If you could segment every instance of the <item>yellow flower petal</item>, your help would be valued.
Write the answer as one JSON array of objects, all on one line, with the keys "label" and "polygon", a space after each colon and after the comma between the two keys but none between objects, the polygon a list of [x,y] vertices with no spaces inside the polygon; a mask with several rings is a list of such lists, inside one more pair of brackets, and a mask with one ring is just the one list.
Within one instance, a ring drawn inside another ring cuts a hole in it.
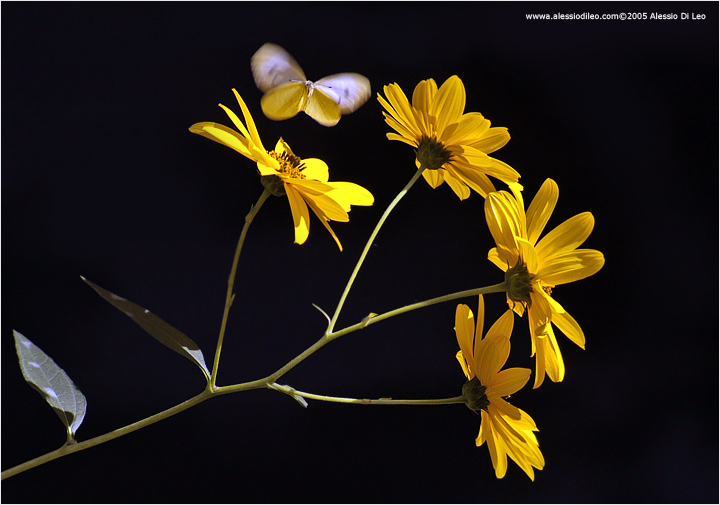
[{"label": "yellow flower petal", "polygon": [[[478,113],[468,113],[463,115],[457,123],[450,124],[444,131],[439,139],[442,143],[450,145],[454,144],[465,145],[478,149],[473,144],[481,141],[488,130],[490,126],[490,121],[484,118],[482,114]],[[486,152],[490,152],[483,149],[478,150]]]},{"label": "yellow flower petal", "polygon": [[433,116],[436,120],[436,128],[438,132],[442,132],[449,124],[456,123],[460,120],[465,106],[466,98],[464,86],[459,77],[455,75],[447,79],[440,88],[434,97],[429,110],[429,115]]},{"label": "yellow flower petal", "polygon": [[532,370],[525,368],[511,368],[498,372],[494,377],[490,386],[486,391],[487,398],[491,400],[497,397],[503,397],[511,395],[523,388],[528,381]]},{"label": "yellow flower petal", "polygon": [[329,170],[327,164],[322,160],[314,158],[303,159],[302,163],[305,167],[302,173],[308,179],[321,181],[327,183],[329,176]]},{"label": "yellow flower petal", "polygon": [[295,243],[302,244],[306,241],[309,234],[309,213],[305,202],[299,193],[289,184],[285,184],[285,189],[292,212],[295,234]]},{"label": "yellow flower petal", "polygon": [[[484,299],[482,293],[478,297],[478,304],[477,319],[475,331],[475,335],[479,336],[478,338],[482,337],[483,333],[485,313]],[[474,348],[473,353],[474,355]]]},{"label": "yellow flower petal", "polygon": [[445,170],[440,169],[436,170],[425,170],[421,173],[430,186],[434,189],[436,188],[444,182],[444,178]]},{"label": "yellow flower petal", "polygon": [[369,206],[374,203],[374,197],[368,190],[363,187],[353,183],[347,182],[326,182],[327,185],[334,189],[328,193],[328,196],[339,203],[345,211],[350,211],[350,205]]},{"label": "yellow flower petal", "polygon": [[475,376],[463,354],[462,349],[456,353],[456,358],[460,364],[463,371],[468,380],[472,380]]},{"label": "yellow flower petal", "polygon": [[[507,128],[503,127],[493,127],[487,129],[487,130],[480,139],[468,143],[469,146],[489,154],[498,150],[508,143],[511,138]],[[488,126],[491,124],[488,120]]]},{"label": "yellow flower petal", "polygon": [[424,111],[429,112],[432,103],[434,98],[437,93],[438,89],[437,85],[433,79],[422,80],[415,88],[412,97],[412,106],[417,109]]},{"label": "yellow flower petal", "polygon": [[482,339],[480,345],[475,347],[475,351],[473,365],[473,370],[483,386],[489,386],[492,379],[501,367],[499,363],[499,355],[498,346],[495,341],[488,339]]},{"label": "yellow flower petal", "polygon": [[473,343],[475,327],[475,322],[472,312],[468,306],[460,303],[456,308],[455,321],[455,331],[457,340],[465,360],[471,364],[474,362],[473,355]]},{"label": "yellow flower petal", "polygon": [[[237,91],[233,89],[233,93],[234,93],[243,113],[247,126],[251,140],[257,147],[263,151],[266,151],[263,145],[253,119],[245,103]],[[243,129],[239,127],[238,128],[242,133]]]},{"label": "yellow flower petal", "polygon": [[590,212],[583,212],[563,222],[537,242],[536,247],[539,256],[546,257],[574,250],[586,240],[592,231],[594,224],[594,218]]},{"label": "yellow flower petal", "polygon": [[544,259],[542,264],[539,267],[536,274],[545,284],[553,286],[564,284],[580,280],[595,274],[601,269],[604,264],[604,256],[598,250],[584,249],[576,250],[554,255]]},{"label": "yellow flower petal", "polygon": [[471,192],[467,185],[466,185],[460,180],[456,178],[451,170],[447,170],[444,176],[444,180],[458,197],[461,200],[467,199],[470,196]]},{"label": "yellow flower petal", "polygon": [[528,240],[535,246],[556,205],[559,195],[559,189],[554,180],[547,178],[533,199],[527,211],[527,216]]},{"label": "yellow flower petal", "polygon": [[478,170],[473,166],[460,159],[456,159],[451,162],[445,164],[449,173],[464,183],[477,192],[483,197],[492,192],[496,191],[491,181],[485,174]]},{"label": "yellow flower petal", "polygon": [[494,340],[498,346],[498,356],[500,367],[504,366],[508,358],[510,351],[510,337],[511,337],[514,324],[514,312],[509,308],[491,327],[488,331],[485,338]]},{"label": "yellow flower petal", "polygon": [[553,297],[547,297],[552,311],[552,323],[556,325],[561,332],[577,345],[583,349],[585,349],[585,337],[581,328],[574,318],[568,313],[565,310]]},{"label": "yellow flower petal", "polygon": [[241,135],[237,132],[223,125],[209,122],[195,123],[190,127],[190,131],[210,139],[233,149],[245,156],[253,160],[251,153],[247,146],[248,142],[246,138]]}]

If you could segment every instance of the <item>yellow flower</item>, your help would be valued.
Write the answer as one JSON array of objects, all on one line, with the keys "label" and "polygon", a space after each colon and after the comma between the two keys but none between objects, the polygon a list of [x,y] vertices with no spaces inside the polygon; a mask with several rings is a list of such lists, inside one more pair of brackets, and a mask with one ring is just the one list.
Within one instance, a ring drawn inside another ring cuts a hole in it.
[{"label": "yellow flower", "polygon": [[512,194],[502,191],[490,194],[485,201],[485,212],[488,225],[497,246],[489,251],[488,258],[505,272],[510,267],[513,271],[526,268],[525,278],[530,282],[529,300],[514,296],[508,291],[508,302],[521,317],[527,304],[532,346],[532,355],[536,355],[535,389],[541,385],[546,373],[553,382],[560,382],[564,379],[565,368],[553,329],[553,324],[573,342],[584,349],[585,337],[579,325],[551,295],[554,286],[583,279],[596,273],[604,264],[604,255],[597,250],[577,248],[589,237],[594,225],[592,213],[586,212],[574,216],[558,226],[539,240],[541,234],[555,207],[559,192],[557,184],[551,179],[547,179],[531,203],[526,214],[520,187],[510,184]]},{"label": "yellow flower", "polygon": [[499,318],[482,338],[484,319],[484,300],[480,294],[478,311],[477,328],[469,306],[461,304],[457,306],[455,328],[457,339],[461,349],[457,354],[457,358],[468,380],[463,388],[463,393],[468,399],[468,407],[481,413],[481,427],[475,444],[479,447],[486,441],[497,478],[503,478],[507,470],[507,456],[514,460],[529,477],[534,481],[534,468],[542,470],[545,463],[534,432],[538,430],[532,418],[524,411],[508,403],[505,398],[519,390],[527,383],[531,370],[523,368],[512,368],[500,371],[508,359],[514,314],[510,309]]},{"label": "yellow flower", "polygon": [[490,127],[490,122],[479,113],[464,113],[466,95],[463,82],[456,76],[451,76],[439,89],[433,79],[421,81],[414,90],[411,105],[400,86],[395,83],[384,87],[387,100],[378,94],[378,99],[387,112],[383,112],[386,123],[398,133],[388,133],[386,138],[403,142],[417,148],[417,167],[425,162],[424,179],[435,189],[445,181],[461,200],[470,196],[470,187],[484,197],[495,189],[488,176],[492,176],[506,183],[517,182],[521,175],[508,165],[487,155],[504,146],[511,138],[506,128]]},{"label": "yellow flower", "polygon": [[328,167],[324,161],[315,158],[303,159],[296,156],[282,138],[278,140],[274,150],[269,151],[264,148],[253,119],[240,95],[233,89],[235,95],[241,108],[247,127],[240,121],[237,115],[224,105],[220,104],[239,132],[220,124],[209,122],[196,123],[190,127],[190,131],[211,139],[235,150],[244,156],[256,162],[264,186],[276,196],[286,195],[290,204],[295,228],[295,243],[304,244],[309,234],[309,206],[332,236],[342,251],[340,241],[330,227],[328,221],[348,222],[351,205],[372,205],[374,201],[372,194],[361,186],[348,182],[328,182]]}]

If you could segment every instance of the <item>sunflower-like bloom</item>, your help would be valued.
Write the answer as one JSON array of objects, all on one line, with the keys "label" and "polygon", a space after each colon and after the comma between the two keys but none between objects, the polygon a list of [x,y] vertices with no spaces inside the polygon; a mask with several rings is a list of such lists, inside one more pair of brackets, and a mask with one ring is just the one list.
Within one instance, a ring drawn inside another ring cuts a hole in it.
[{"label": "sunflower-like bloom", "polygon": [[512,368],[500,371],[507,361],[510,350],[510,337],[513,327],[514,314],[510,309],[494,323],[483,339],[484,303],[480,294],[477,324],[469,307],[462,304],[458,305],[456,311],[455,331],[460,348],[457,358],[468,380],[463,388],[468,407],[481,413],[481,427],[475,444],[479,447],[486,441],[497,478],[503,478],[507,470],[507,456],[514,460],[529,477],[534,481],[534,468],[542,470],[545,463],[534,432],[538,430],[532,418],[524,411],[508,403],[505,398],[519,390],[527,383],[531,370],[523,368]]},{"label": "sunflower-like bloom", "polygon": [[383,87],[387,100],[378,94],[378,99],[387,112],[383,112],[387,124],[398,133],[387,133],[387,139],[401,141],[416,148],[417,166],[426,165],[422,176],[435,189],[445,181],[461,200],[470,196],[470,187],[484,197],[495,189],[488,176],[494,177],[506,183],[517,182],[521,175],[508,165],[487,155],[504,146],[511,139],[506,127],[490,127],[491,122],[478,113],[463,113],[466,100],[465,88],[459,76],[451,76],[439,89],[433,79],[421,81],[414,90],[411,104],[398,84],[394,83]]},{"label": "sunflower-like bloom", "polygon": [[264,148],[253,119],[238,92],[232,89],[241,108],[247,127],[243,124],[235,113],[223,105],[219,104],[227,114],[239,132],[220,124],[209,122],[196,123],[190,127],[190,131],[211,139],[235,150],[244,156],[256,162],[263,185],[276,196],[286,195],[290,204],[294,223],[295,235],[295,243],[304,244],[309,234],[309,206],[332,236],[342,251],[342,247],[338,238],[329,225],[327,221],[349,222],[348,213],[353,205],[370,206],[374,201],[373,195],[366,189],[356,184],[348,182],[329,182],[328,166],[324,161],[314,158],[302,159],[294,154],[287,143],[279,139],[274,150],[269,151]]},{"label": "sunflower-like bloom", "polygon": [[520,187],[510,184],[512,194],[502,191],[490,194],[485,201],[485,212],[488,225],[497,246],[489,251],[488,258],[506,273],[506,277],[515,277],[513,284],[517,286],[529,286],[525,293],[508,291],[508,303],[521,317],[527,307],[532,344],[532,355],[536,355],[535,389],[541,385],[546,374],[556,383],[564,379],[565,368],[553,329],[553,324],[573,342],[584,349],[585,337],[579,325],[551,295],[554,286],[579,280],[595,274],[604,265],[604,256],[599,250],[577,249],[589,236],[594,226],[594,219],[591,213],[585,212],[568,219],[539,240],[540,236],[554,209],[559,193],[557,184],[551,179],[547,179],[531,203],[526,213]]}]

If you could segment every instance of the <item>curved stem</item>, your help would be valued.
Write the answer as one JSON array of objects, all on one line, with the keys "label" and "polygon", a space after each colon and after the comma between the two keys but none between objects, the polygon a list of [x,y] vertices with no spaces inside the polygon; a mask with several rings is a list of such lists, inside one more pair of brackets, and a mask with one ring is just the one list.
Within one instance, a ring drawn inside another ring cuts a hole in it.
[{"label": "curved stem", "polygon": [[2,472],[2,480],[8,478],[30,469],[64,456],[89,448],[125,435],[167,418],[200,403],[214,395],[210,392],[206,390],[198,395],[180,404],[154,415],[132,424],[97,437],[78,443],[64,446],[56,450],[11,468]]},{"label": "curved stem", "polygon": [[326,333],[332,333],[346,298],[363,263],[380,229],[391,212],[394,208],[419,178],[425,168],[424,163],[416,172],[411,179],[388,206],[381,217],[371,235],[354,269],[342,294],[339,302],[330,323]]},{"label": "curved stem", "polygon": [[230,275],[228,281],[228,286],[222,322],[215,353],[211,378],[208,388],[210,389],[215,388],[220,356],[230,308],[234,298],[233,290],[236,273],[240,255],[248,229],[255,216],[265,201],[271,194],[269,190],[265,188],[255,205],[251,206],[251,209],[245,218],[245,223],[238,241],[232,266]]},{"label": "curved stem", "polygon": [[369,316],[365,318],[360,322],[337,331],[330,333],[326,332],[318,341],[274,373],[267,377],[269,383],[275,382],[289,371],[325,345],[335,339],[386,319],[408,312],[440,303],[466,297],[482,294],[486,294],[506,291],[506,283],[504,282],[490,286],[461,291],[419,302],[386,312],[382,314]]},{"label": "curved stem", "polygon": [[374,405],[435,405],[462,404],[466,403],[466,397],[463,395],[451,398],[435,399],[393,399],[389,398],[371,399],[359,399],[319,395],[300,391],[286,385],[275,384],[271,384],[270,387],[293,397],[299,396],[304,398],[330,402],[351,404]]},{"label": "curved stem", "polygon": [[92,447],[138,430],[179,413],[214,396],[234,393],[247,390],[265,388],[274,389],[292,396],[338,403],[391,405],[419,405],[465,403],[464,396],[442,399],[417,400],[369,399],[358,399],[317,395],[301,392],[287,386],[275,384],[276,380],[312,354],[333,340],[347,334],[361,329],[367,326],[401,314],[446,301],[482,294],[505,291],[506,287],[504,282],[496,285],[457,292],[423,301],[366,318],[361,322],[330,334],[326,334],[306,350],[273,374],[261,379],[244,383],[207,389],[198,395],[176,406],[132,424],[86,441],[64,446],[56,450],[2,472],[2,479],[8,478],[61,457]]},{"label": "curved stem", "polygon": [[62,457],[101,444],[128,434],[170,417],[194,406],[212,397],[247,390],[265,388],[271,388],[266,378],[265,378],[258,380],[226,387],[221,387],[214,390],[207,390],[184,402],[154,415],[100,436],[81,442],[63,446],[58,449],[1,472],[2,480]]}]

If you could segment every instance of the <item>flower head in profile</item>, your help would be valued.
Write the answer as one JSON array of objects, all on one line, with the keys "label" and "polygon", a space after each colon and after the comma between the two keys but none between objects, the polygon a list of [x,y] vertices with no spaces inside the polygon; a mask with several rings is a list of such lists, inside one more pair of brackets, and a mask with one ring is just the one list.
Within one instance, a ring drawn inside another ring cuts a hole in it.
[{"label": "flower head in profile", "polygon": [[328,167],[324,161],[314,158],[302,159],[294,154],[290,147],[281,137],[273,150],[266,150],[260,138],[253,119],[240,95],[233,89],[245,119],[245,125],[232,110],[220,104],[227,114],[238,131],[220,124],[209,122],[196,123],[190,127],[190,131],[211,139],[235,150],[244,156],[256,162],[264,186],[276,196],[287,196],[292,211],[295,233],[295,243],[304,244],[309,234],[309,206],[332,236],[342,251],[340,241],[329,225],[329,221],[348,222],[351,205],[373,205],[374,198],[368,190],[356,184],[348,182],[329,182]]},{"label": "flower head in profile", "polygon": [[503,478],[507,470],[507,455],[534,481],[534,468],[542,470],[545,463],[534,432],[538,430],[532,418],[525,412],[507,402],[506,398],[519,390],[527,383],[531,370],[523,368],[512,368],[500,371],[507,361],[510,350],[510,336],[512,332],[514,314],[510,309],[495,322],[483,339],[484,303],[480,294],[477,324],[469,307],[462,304],[458,305],[456,311],[455,331],[460,348],[457,358],[468,380],[463,387],[463,393],[466,397],[468,407],[481,413],[481,424],[476,443],[478,447],[487,442],[497,479]]},{"label": "flower head in profile", "polygon": [[497,246],[489,251],[488,258],[506,273],[506,278],[516,286],[527,286],[527,290],[508,291],[508,303],[521,317],[527,307],[532,344],[532,352],[536,357],[535,389],[541,385],[546,374],[555,382],[563,381],[565,368],[553,329],[553,324],[573,342],[584,349],[585,337],[579,325],[552,296],[552,291],[555,286],[579,280],[595,274],[604,265],[604,255],[598,250],[577,248],[589,237],[594,225],[592,213],[584,212],[569,219],[539,239],[557,203],[559,192],[557,184],[551,179],[547,179],[538,192],[526,212],[520,187],[510,184],[512,194],[504,191],[490,193],[485,202],[485,212],[488,225]]},{"label": "flower head in profile", "polygon": [[465,88],[459,77],[451,76],[439,89],[433,79],[421,81],[414,90],[411,104],[399,85],[394,83],[383,87],[387,100],[378,94],[378,100],[387,112],[383,112],[386,123],[398,133],[387,133],[387,139],[401,141],[416,148],[417,166],[425,166],[423,173],[425,180],[435,189],[445,181],[461,200],[469,197],[471,188],[484,197],[495,189],[488,175],[507,183],[517,182],[521,175],[508,165],[487,155],[504,146],[511,139],[506,127],[490,127],[491,122],[478,113],[463,113],[466,100]]}]

